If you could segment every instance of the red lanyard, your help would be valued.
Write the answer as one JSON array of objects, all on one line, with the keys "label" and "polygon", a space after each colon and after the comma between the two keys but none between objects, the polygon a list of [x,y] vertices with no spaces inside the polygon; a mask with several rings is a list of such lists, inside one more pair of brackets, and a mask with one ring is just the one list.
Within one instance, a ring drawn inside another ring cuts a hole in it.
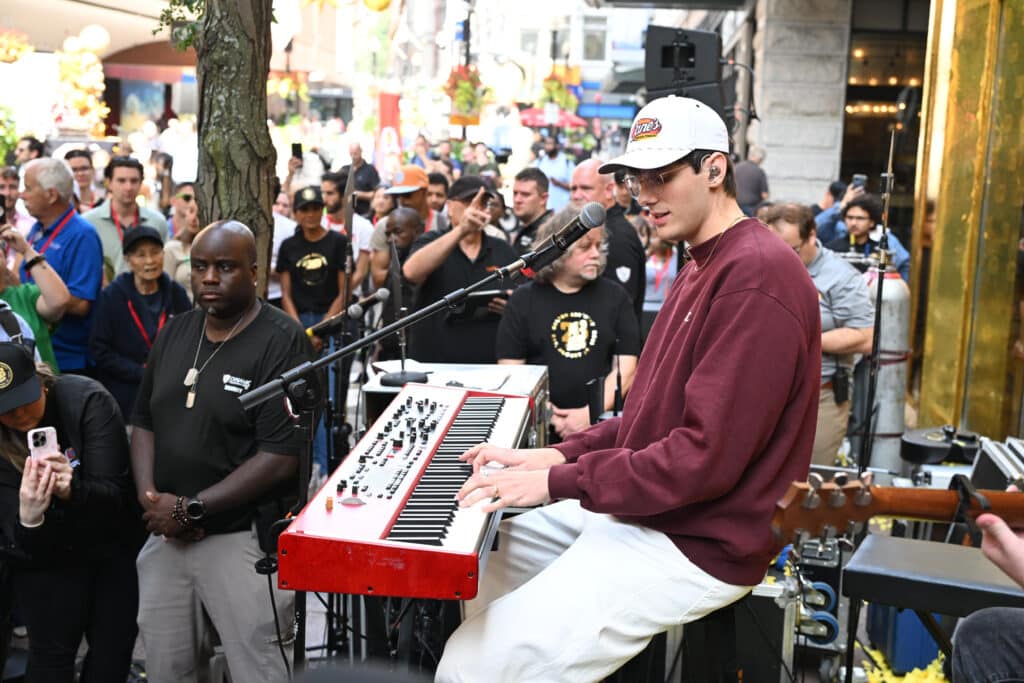
[{"label": "red lanyard", "polygon": [[[113,205],[113,201],[111,201],[111,218],[114,223],[119,236],[119,240],[123,242],[123,230],[116,212]],[[135,211],[134,222],[130,227],[133,229],[139,226],[139,210],[136,206]]]},{"label": "red lanyard", "polygon": [[46,250],[70,220],[74,212],[74,208],[70,208],[59,221],[50,236],[41,247],[37,250],[39,254],[45,254]]},{"label": "red lanyard", "polygon": [[[135,309],[130,299],[128,302],[128,308],[134,322],[142,336],[148,348],[151,349],[153,345],[153,341],[149,337],[139,318]],[[162,330],[167,318],[167,312],[163,311],[159,319],[158,324],[157,335]]]},{"label": "red lanyard", "polygon": [[664,257],[663,265],[655,274],[655,291],[658,291],[660,288],[661,282],[668,270],[670,265],[671,255]]}]

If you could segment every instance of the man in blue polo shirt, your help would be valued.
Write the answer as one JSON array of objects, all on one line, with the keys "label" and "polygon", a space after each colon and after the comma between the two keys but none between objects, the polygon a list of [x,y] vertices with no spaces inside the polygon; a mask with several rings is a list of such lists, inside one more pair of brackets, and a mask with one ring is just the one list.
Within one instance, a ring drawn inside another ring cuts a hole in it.
[{"label": "man in blue polo shirt", "polygon": [[32,161],[27,164],[24,179],[24,189],[20,195],[30,215],[37,219],[28,236],[28,241],[39,255],[20,266],[22,283],[32,282],[31,270],[42,258],[58,273],[70,292],[71,298],[64,317],[52,338],[53,349],[61,371],[88,374],[91,363],[88,352],[88,342],[94,303],[98,297],[102,283],[103,256],[100,240],[94,228],[77,214],[73,207],[73,176],[63,161],[47,158]]}]

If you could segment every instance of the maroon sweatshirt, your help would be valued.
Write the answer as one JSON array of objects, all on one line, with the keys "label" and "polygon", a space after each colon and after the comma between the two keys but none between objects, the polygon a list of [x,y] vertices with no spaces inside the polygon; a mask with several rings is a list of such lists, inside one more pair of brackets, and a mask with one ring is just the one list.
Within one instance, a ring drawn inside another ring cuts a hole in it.
[{"label": "maroon sweatshirt", "polygon": [[790,247],[759,222],[750,218],[725,231],[716,248],[714,238],[691,250],[697,263],[708,263],[699,272],[691,261],[678,276],[645,344],[621,417],[597,424],[555,446],[568,461],[549,470],[549,488],[552,498],[578,498],[584,508],[664,532],[690,560],[717,579],[736,585],[759,584],[777,548],[769,527],[775,504],[792,481],[805,479],[809,469],[818,405],[821,333],[817,294],[806,268]]}]

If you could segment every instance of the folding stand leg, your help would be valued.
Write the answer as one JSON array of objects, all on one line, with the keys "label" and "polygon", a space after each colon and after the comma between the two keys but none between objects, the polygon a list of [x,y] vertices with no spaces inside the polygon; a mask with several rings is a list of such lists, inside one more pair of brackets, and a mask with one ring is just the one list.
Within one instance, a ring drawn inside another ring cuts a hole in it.
[{"label": "folding stand leg", "polygon": [[952,655],[952,644],[950,639],[944,630],[939,625],[931,613],[923,611],[915,610],[916,614],[948,660]]},{"label": "folding stand leg", "polygon": [[853,678],[854,656],[861,603],[859,598],[851,596],[849,601],[847,647],[845,662],[846,669],[844,683],[852,683]]}]

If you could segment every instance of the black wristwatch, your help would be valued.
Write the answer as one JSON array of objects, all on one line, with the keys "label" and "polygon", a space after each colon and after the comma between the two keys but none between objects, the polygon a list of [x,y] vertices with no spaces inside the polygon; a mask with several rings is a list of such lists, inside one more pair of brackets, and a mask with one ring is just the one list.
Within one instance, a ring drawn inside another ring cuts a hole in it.
[{"label": "black wristwatch", "polygon": [[199,522],[203,520],[206,514],[206,506],[204,501],[197,497],[195,498],[189,498],[185,506],[185,511],[188,518],[193,522]]}]

